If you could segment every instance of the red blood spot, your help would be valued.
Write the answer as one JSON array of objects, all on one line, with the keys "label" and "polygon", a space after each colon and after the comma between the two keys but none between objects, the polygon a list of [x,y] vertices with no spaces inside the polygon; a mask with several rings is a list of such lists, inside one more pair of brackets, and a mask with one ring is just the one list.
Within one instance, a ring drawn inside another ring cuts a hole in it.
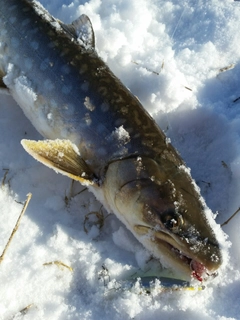
[{"label": "red blood spot", "polygon": [[192,272],[192,276],[196,279],[201,282],[203,281],[203,278],[198,274],[194,271]]},{"label": "red blood spot", "polygon": [[202,275],[206,272],[206,269],[202,263],[192,260],[190,264],[191,269],[193,270],[192,275],[195,278],[200,281],[203,281]]}]

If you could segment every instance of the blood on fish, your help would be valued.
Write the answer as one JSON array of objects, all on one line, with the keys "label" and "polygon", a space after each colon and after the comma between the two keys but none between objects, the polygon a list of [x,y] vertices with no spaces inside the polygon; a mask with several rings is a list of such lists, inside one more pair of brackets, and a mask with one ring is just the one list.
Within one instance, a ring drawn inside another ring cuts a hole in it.
[{"label": "blood on fish", "polygon": [[206,269],[204,265],[203,264],[196,261],[192,260],[190,264],[190,268],[193,270],[192,274],[193,278],[194,278],[201,282],[203,281],[202,275],[206,272]]}]

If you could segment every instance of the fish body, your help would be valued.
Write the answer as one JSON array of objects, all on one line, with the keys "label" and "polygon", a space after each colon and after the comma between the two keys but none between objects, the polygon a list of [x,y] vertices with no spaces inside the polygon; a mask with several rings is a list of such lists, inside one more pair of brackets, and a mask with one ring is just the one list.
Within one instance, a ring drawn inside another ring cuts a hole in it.
[{"label": "fish body", "polygon": [[27,0],[0,0],[0,84],[7,88],[34,126],[47,140],[37,142],[25,140],[21,143],[32,156],[46,165],[88,186],[109,211],[114,212],[117,216],[146,248],[167,265],[171,266],[188,276],[192,275],[199,279],[206,273],[214,273],[222,263],[221,249],[215,233],[216,225],[197,187],[183,161],[164,134],[138,100],[121,82],[97,54],[95,50],[94,32],[90,20],[84,14],[68,26],[51,16],[38,2]]}]

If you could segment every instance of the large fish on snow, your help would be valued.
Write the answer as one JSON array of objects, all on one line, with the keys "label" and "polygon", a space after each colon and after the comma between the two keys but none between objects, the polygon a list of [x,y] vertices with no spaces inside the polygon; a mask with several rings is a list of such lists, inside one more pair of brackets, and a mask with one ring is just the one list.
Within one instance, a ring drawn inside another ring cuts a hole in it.
[{"label": "large fish on snow", "polygon": [[29,0],[0,0],[0,85],[8,90],[37,130],[48,140],[37,141],[23,140],[22,145],[32,156],[49,167],[78,181],[87,186],[105,206],[107,210],[114,213],[149,251],[165,265],[174,268],[186,276],[193,276],[200,280],[204,277],[215,272],[222,264],[222,254],[216,235],[218,228],[197,187],[183,161],[166,137],[138,100],[118,79],[96,53],[93,28],[88,17],[83,14],[71,24],[65,24],[51,16],[38,2]]}]

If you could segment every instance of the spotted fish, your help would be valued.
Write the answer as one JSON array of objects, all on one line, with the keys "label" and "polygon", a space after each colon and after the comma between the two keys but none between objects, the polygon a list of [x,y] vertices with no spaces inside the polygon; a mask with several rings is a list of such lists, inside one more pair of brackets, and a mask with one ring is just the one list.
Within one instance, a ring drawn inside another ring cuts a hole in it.
[{"label": "spotted fish", "polygon": [[82,15],[70,24],[65,24],[51,16],[38,2],[29,0],[0,0],[0,85],[9,91],[34,126],[46,140],[38,141],[22,140],[23,147],[35,158],[47,166],[88,186],[109,212],[113,212],[145,247],[166,266],[174,268],[187,277],[193,276],[200,280],[206,275],[214,273],[222,263],[221,247],[216,236],[218,228],[198,189],[182,159],[161,130],[139,101],[121,82],[98,55],[95,50],[95,38],[91,22],[86,15]]}]

